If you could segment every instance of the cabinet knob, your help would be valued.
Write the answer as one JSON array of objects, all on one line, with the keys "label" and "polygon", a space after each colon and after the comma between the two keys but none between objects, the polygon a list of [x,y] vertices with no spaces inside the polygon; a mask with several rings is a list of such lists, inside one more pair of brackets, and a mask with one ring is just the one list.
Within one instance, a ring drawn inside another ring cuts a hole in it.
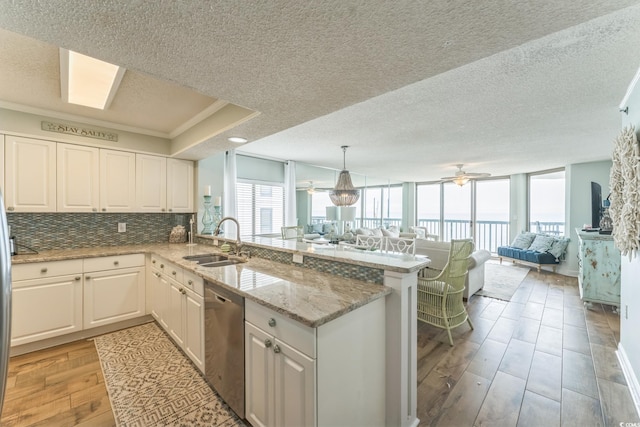
[{"label": "cabinet knob", "polygon": [[106,208],[102,208],[102,212],[106,212]]},{"label": "cabinet knob", "polygon": [[276,326],[276,320],[274,318],[270,318],[268,322],[268,324],[271,328],[272,327]]},{"label": "cabinet knob", "polygon": [[160,278],[160,274],[158,273],[154,273],[156,272],[152,273],[158,278]]},{"label": "cabinet knob", "polygon": [[40,272],[43,273],[47,273],[48,269],[45,267],[46,268],[41,268]]},{"label": "cabinet knob", "polygon": [[173,212],[172,211],[171,207],[170,209],[168,209],[169,212]]},{"label": "cabinet knob", "polygon": [[180,291],[181,294],[186,295],[186,290],[183,288],[181,288]]},{"label": "cabinet knob", "polygon": [[160,268],[164,268],[164,264],[160,264]]},{"label": "cabinet knob", "polygon": [[154,260],[156,259],[152,260],[152,264],[156,264],[156,260]]},{"label": "cabinet knob", "polygon": [[167,209],[163,208],[162,207],[161,212],[165,212],[166,210]]},{"label": "cabinet knob", "polygon": [[12,207],[7,207],[7,210],[10,211],[14,211],[15,209],[15,208],[11,206]]},{"label": "cabinet knob", "polygon": [[281,351],[280,347],[276,344],[273,349],[274,353],[281,353]]},{"label": "cabinet knob", "polygon": [[178,273],[176,271],[172,271],[172,275],[176,276],[175,275]]},{"label": "cabinet knob", "polygon": [[192,280],[188,280],[188,283],[191,287],[193,285],[193,281]]},{"label": "cabinet knob", "polygon": [[93,213],[94,212],[97,212],[97,208],[92,208]]},{"label": "cabinet knob", "polygon": [[85,280],[91,280],[91,276],[85,276]]},{"label": "cabinet knob", "polygon": [[113,265],[114,264],[116,266],[120,265],[119,264],[119,261],[114,261]]},{"label": "cabinet knob", "polygon": [[268,348],[272,346],[272,342],[269,338],[265,339],[264,344],[266,348]]},{"label": "cabinet knob", "polygon": [[76,276],[75,279],[77,281],[81,280],[81,277],[80,276]]}]

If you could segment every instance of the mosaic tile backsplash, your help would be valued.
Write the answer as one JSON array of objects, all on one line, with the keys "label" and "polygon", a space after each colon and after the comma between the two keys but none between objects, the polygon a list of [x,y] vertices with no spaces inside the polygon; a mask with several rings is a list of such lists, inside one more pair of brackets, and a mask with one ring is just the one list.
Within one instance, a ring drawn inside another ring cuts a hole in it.
[{"label": "mosaic tile backsplash", "polygon": [[[27,247],[39,251],[46,250],[69,249],[89,247],[157,243],[168,242],[171,229],[176,225],[183,225],[188,228],[188,221],[192,214],[158,213],[7,213],[7,220],[17,241],[19,253],[28,252]],[[118,223],[126,223],[126,233],[117,233]]]},{"label": "mosaic tile backsplash", "polygon": [[[314,257],[306,254],[303,259],[303,264],[295,264],[295,266],[302,267],[351,279],[355,279],[377,284],[383,284],[384,280],[384,270],[324,259]],[[288,265],[293,265],[293,253],[254,246],[249,243],[245,243],[242,250],[248,250],[252,257],[256,257],[266,259]],[[199,244],[212,245],[212,240],[199,238],[197,236],[196,241]]]}]

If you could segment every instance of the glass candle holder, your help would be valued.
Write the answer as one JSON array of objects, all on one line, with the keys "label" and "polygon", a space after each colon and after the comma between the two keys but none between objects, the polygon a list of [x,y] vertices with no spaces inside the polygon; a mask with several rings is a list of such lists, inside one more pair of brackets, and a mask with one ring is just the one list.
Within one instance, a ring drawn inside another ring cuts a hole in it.
[{"label": "glass candle holder", "polygon": [[214,218],[211,211],[212,204],[210,195],[205,195],[203,204],[204,206],[204,210],[202,220],[204,227],[201,234],[209,234],[209,235],[213,234],[214,229],[213,228],[213,224],[215,223]]}]

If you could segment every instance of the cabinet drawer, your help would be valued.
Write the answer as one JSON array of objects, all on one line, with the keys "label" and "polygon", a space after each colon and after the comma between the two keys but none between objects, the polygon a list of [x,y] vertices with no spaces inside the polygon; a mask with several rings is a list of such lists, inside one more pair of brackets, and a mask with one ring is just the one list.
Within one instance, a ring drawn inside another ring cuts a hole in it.
[{"label": "cabinet drawer", "polygon": [[316,359],[316,330],[284,316],[245,298],[245,319],[253,324],[267,333],[284,342],[301,352],[312,358]]},{"label": "cabinet drawer", "polygon": [[176,265],[171,263],[165,262],[164,267],[161,271],[167,276],[176,281],[183,284],[183,269]]},{"label": "cabinet drawer", "polygon": [[185,270],[183,272],[183,283],[186,288],[190,289],[200,296],[204,297],[203,282],[203,278],[189,271]]},{"label": "cabinet drawer", "polygon": [[71,260],[33,263],[12,265],[12,280],[15,281],[44,278],[64,275],[77,274],[81,274],[83,270],[82,265],[83,263],[81,259]]},{"label": "cabinet drawer", "polygon": [[131,254],[129,255],[121,255],[92,258],[88,258],[84,260],[84,272],[91,272],[108,270],[120,268],[126,268],[144,266],[145,263],[144,254]]}]

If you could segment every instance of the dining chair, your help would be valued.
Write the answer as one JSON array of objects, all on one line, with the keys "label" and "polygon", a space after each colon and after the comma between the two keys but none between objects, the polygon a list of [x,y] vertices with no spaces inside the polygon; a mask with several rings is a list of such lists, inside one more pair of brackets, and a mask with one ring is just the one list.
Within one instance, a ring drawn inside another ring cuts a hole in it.
[{"label": "dining chair", "polygon": [[416,251],[416,238],[405,238],[385,237],[385,250],[388,252],[394,252],[407,254],[411,255],[415,255]]},{"label": "dining chair", "polygon": [[358,234],[356,237],[356,246],[364,246],[370,249],[382,249],[384,244],[383,237],[373,236],[366,236]]},{"label": "dining chair", "polygon": [[301,226],[288,226],[284,227],[281,227],[281,235],[283,240],[291,239],[295,239],[302,238],[303,234],[303,227]]}]

